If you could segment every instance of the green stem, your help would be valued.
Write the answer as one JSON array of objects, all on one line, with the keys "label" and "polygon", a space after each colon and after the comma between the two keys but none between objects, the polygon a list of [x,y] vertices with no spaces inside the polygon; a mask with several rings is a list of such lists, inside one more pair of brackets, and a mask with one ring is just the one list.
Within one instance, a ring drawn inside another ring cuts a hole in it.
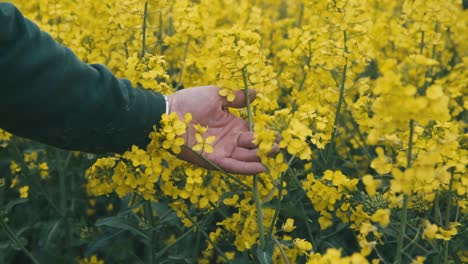
[{"label": "green stem", "polygon": [[374,250],[377,255],[381,261],[385,264],[389,263],[391,262],[387,261],[379,251],[378,248],[374,248],[376,249]]},{"label": "green stem", "polygon": [[163,55],[164,51],[163,46],[163,17],[162,10],[160,10],[159,15],[159,25],[158,38],[158,42],[160,46],[160,55]]},{"label": "green stem", "polygon": [[[61,155],[62,152],[60,150],[56,149],[55,153],[57,162],[59,164],[58,168],[59,178],[60,201],[60,208],[63,217],[66,217],[67,213],[67,196],[66,179],[65,170],[68,163],[68,161],[63,161]],[[68,156],[66,160],[69,160]]]},{"label": "green stem", "polygon": [[296,156],[294,155],[293,155],[288,162],[288,169],[284,172],[282,173],[280,177],[280,181],[278,185],[278,201],[276,204],[275,208],[275,212],[269,227],[268,236],[271,237],[272,237],[273,230],[276,223],[277,219],[279,215],[280,208],[283,197],[282,198],[283,183],[283,179],[285,174],[289,171],[291,163],[292,163]]},{"label": "green stem", "polygon": [[[450,217],[452,198],[452,192],[451,194],[453,183],[454,173],[454,169],[456,168],[451,168],[451,176],[449,184],[448,194],[447,203],[446,207],[447,207],[446,211],[445,220],[445,227],[448,228],[449,228],[450,221]],[[443,263],[448,263],[449,243],[451,241],[445,241],[444,244],[444,259]]]},{"label": "green stem", "polygon": [[400,230],[397,242],[397,247],[396,258],[395,263],[399,264],[402,263],[402,258],[404,237],[405,231],[406,233],[407,216],[409,197],[407,194],[404,194],[403,203],[402,214],[400,226]]},{"label": "green stem", "polygon": [[286,264],[290,264],[289,260],[286,254],[281,246],[281,245],[277,239],[275,237],[271,236],[271,238],[274,242],[280,251],[280,253],[285,263]]},{"label": "green stem", "polygon": [[39,264],[41,263],[37,260],[35,258],[32,254],[32,253],[27,250],[21,242],[13,231],[5,221],[5,219],[1,219],[0,222],[2,226],[10,240],[17,244],[17,246],[19,246],[25,255],[27,255],[34,264]]},{"label": "green stem", "polygon": [[180,73],[176,88],[175,87],[176,92],[181,87],[182,83],[182,79],[184,70],[187,57],[190,41],[190,37],[188,37],[187,40],[186,45],[185,43],[184,56],[182,62]]},{"label": "green stem", "polygon": [[446,208],[445,223],[445,227],[447,228],[449,227],[450,219],[451,208],[452,200],[452,192],[454,173],[454,168],[451,168],[451,175],[449,185],[447,203]]},{"label": "green stem", "polygon": [[198,250],[200,246],[201,238],[202,233],[201,232],[197,232],[196,237],[195,244],[193,248],[192,257],[193,264],[194,263],[198,263],[195,261],[194,260],[198,259]]},{"label": "green stem", "polygon": [[425,44],[425,31],[421,31],[421,35],[420,48],[419,46],[420,50],[419,49],[421,55],[422,53],[423,55],[423,52]]},{"label": "green stem", "polygon": [[68,195],[66,185],[67,181],[66,176],[66,168],[70,160],[71,152],[69,152],[65,160],[62,159],[62,155],[63,151],[56,148],[55,155],[56,153],[56,159],[58,164],[59,184],[60,198],[59,205],[62,217],[63,217],[65,227],[65,234],[66,240],[65,238],[64,245],[66,250],[70,251],[70,243],[72,239],[72,234],[70,229],[68,219],[67,221],[68,213],[67,203]]},{"label": "green stem", "polygon": [[159,217],[158,221],[156,221],[155,226],[157,225],[166,219],[172,212],[171,210],[167,210],[167,212],[163,214],[163,215]]},{"label": "green stem", "polygon": [[[404,237],[406,230],[407,219],[408,211],[409,195],[404,193],[403,202],[402,215],[401,219],[399,237],[398,235],[397,244],[397,249],[396,254],[395,263],[399,264],[402,263],[402,256],[403,250]],[[412,150],[413,143],[412,140],[414,132],[414,120],[410,120],[409,125],[410,130],[409,133],[407,157],[407,169],[411,168]]]},{"label": "green stem", "polygon": [[146,32],[147,26],[148,8],[148,1],[146,1],[144,7],[143,21],[142,34],[142,46],[141,57],[144,57],[146,52]]},{"label": "green stem", "polygon": [[216,211],[225,219],[229,218],[229,216],[227,215],[219,209],[220,208],[216,206],[213,202],[209,201],[210,206]]},{"label": "green stem", "polygon": [[145,220],[149,222],[150,226],[150,230],[149,234],[150,238],[150,242],[148,246],[148,248],[150,256],[150,263],[155,263],[155,259],[154,244],[153,246],[154,240],[154,225],[153,227],[154,221],[153,216],[153,212],[151,204],[151,201],[146,201],[145,204]]},{"label": "green stem", "polygon": [[265,239],[264,232],[263,217],[263,213],[262,206],[259,195],[258,186],[258,176],[254,174],[253,183],[254,187],[253,188],[254,199],[255,201],[257,213],[257,223],[259,230],[260,247],[262,248],[262,251],[265,247]]},{"label": "green stem", "polygon": [[184,210],[184,214],[192,223],[203,235],[207,240],[209,244],[211,244],[216,251],[217,251],[220,256],[224,258],[224,259],[227,263],[231,263],[231,262],[226,256],[222,250],[214,243],[204,229],[200,227],[198,223],[186,212]]},{"label": "green stem", "polygon": [[246,100],[246,104],[248,119],[249,131],[253,131],[252,113],[251,108],[250,96],[249,92],[247,76],[246,70],[245,66],[242,70],[242,73],[244,85],[244,89]]},{"label": "green stem", "polygon": [[309,236],[310,241],[313,245],[317,245],[316,241],[313,236],[311,227],[310,226],[308,221],[308,217],[307,216],[302,202],[299,202],[299,207],[300,205],[301,212],[303,219],[304,222],[306,226],[308,236]]},{"label": "green stem", "polygon": [[[256,208],[257,214],[257,223],[259,231],[260,248],[265,250],[265,238],[263,220],[263,216],[262,203],[260,199],[258,185],[258,175],[253,175],[253,191]],[[246,105],[248,118],[249,131],[253,131],[252,113],[250,99],[246,69],[245,66],[242,70],[242,73],[244,85],[244,89],[246,101]]]},{"label": "green stem", "polygon": [[373,158],[369,150],[369,146],[368,146],[365,138],[360,128],[358,123],[354,117],[352,113],[352,110],[348,108],[348,106],[345,99],[344,101],[343,99],[343,103],[345,107],[345,109],[348,113],[350,118],[351,123],[353,126],[355,132],[357,132],[357,134],[362,143],[363,148],[365,153],[368,158],[368,160],[372,160]]},{"label": "green stem", "polygon": [[[329,168],[331,165],[330,159],[332,154],[333,154],[336,139],[338,131],[339,117],[344,98],[344,94],[345,86],[347,75],[348,61],[346,56],[345,59],[345,63],[342,70],[343,74],[342,79],[340,86],[339,97],[337,106],[335,114],[335,118],[334,122],[333,127],[331,138],[327,152],[327,153],[326,161]],[[346,54],[348,52],[347,45],[347,32],[346,29],[343,33],[344,43],[344,48]]]},{"label": "green stem", "polygon": [[169,245],[168,245],[158,252],[156,256],[155,257],[155,261],[157,260],[163,255],[171,248],[188,236],[193,230],[194,228],[192,227],[183,234],[177,238],[175,242]]},{"label": "green stem", "polygon": [[435,223],[439,225],[443,225],[442,220],[442,218],[440,208],[440,194],[438,193],[436,193],[436,195],[434,203],[434,215]]},{"label": "green stem", "polygon": [[411,247],[412,245],[416,243],[418,238],[419,238],[419,236],[421,229],[417,229],[417,233],[415,234],[413,239],[403,248],[403,251],[405,251]]},{"label": "green stem", "polygon": [[444,241],[444,261],[441,263],[449,263],[448,260],[449,244],[450,241]]}]

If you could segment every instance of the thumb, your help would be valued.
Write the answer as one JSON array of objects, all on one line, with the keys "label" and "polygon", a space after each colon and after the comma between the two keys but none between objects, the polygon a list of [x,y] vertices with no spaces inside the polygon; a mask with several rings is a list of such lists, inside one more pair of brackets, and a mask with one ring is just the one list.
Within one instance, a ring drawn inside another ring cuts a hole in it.
[{"label": "thumb", "polygon": [[[228,101],[226,97],[225,99],[225,103],[224,105],[228,107],[239,108],[247,107],[246,106],[246,95],[244,90],[239,90],[235,92],[235,99],[231,102]],[[256,97],[256,91],[252,89],[249,89],[249,96],[250,102],[254,101]]]}]

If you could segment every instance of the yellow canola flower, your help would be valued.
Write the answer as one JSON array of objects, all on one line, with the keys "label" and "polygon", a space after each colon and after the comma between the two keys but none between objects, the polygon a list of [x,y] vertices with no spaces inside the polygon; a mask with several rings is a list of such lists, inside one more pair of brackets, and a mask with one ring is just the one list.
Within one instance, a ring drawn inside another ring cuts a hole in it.
[{"label": "yellow canola flower", "polygon": [[333,222],[330,214],[326,213],[323,212],[321,216],[319,217],[318,222],[322,230],[328,229],[327,228],[332,226]]},{"label": "yellow canola flower", "polygon": [[[244,88],[243,72],[249,87],[257,90],[257,100],[253,102],[254,118],[265,117],[255,129],[262,159],[271,172],[260,191],[262,196],[288,167],[282,154],[266,158],[278,134],[285,133],[282,149],[308,163],[317,162],[317,152],[309,150],[311,144],[322,150],[329,143],[338,99],[338,88],[334,81],[345,80],[345,110],[341,111],[336,144],[337,156],[349,149],[349,153],[360,153],[362,148],[356,133],[361,132],[371,152],[376,145],[385,146],[387,156],[379,150],[371,166],[381,175],[392,171],[392,153],[398,154],[388,197],[395,211],[401,203],[402,192],[411,196],[410,211],[417,198],[432,207],[435,190],[447,191],[450,175],[443,166],[456,168],[452,187],[453,197],[466,195],[468,188],[466,173],[466,153],[458,150],[463,141],[463,124],[457,126],[458,118],[468,106],[465,96],[467,58],[462,57],[467,49],[465,22],[460,1],[384,1],[385,9],[375,8],[376,1],[321,1],[269,1],[211,1],[149,1],[146,55],[133,52],[142,50],[142,1],[62,1],[57,6],[41,0],[39,10],[36,1],[19,0],[20,10],[69,47],[85,62],[104,63],[117,74],[129,79],[134,85],[168,93],[172,79],[186,87],[209,83],[225,84],[220,93],[234,101],[234,92]],[[190,206],[214,202],[225,193],[235,193],[229,182],[215,175],[204,188],[197,188],[204,179],[198,172],[188,170],[166,150],[176,152],[183,144],[185,129],[182,124],[173,122],[167,130],[161,132],[147,153],[135,151],[112,161],[106,161],[113,166],[93,166],[94,177],[89,177],[89,187],[98,195],[105,195],[118,188],[119,196],[131,192],[146,193],[147,199],[155,188],[169,199],[185,199],[182,204]],[[352,186],[340,175],[323,179],[300,179],[313,205],[320,213],[319,223],[322,229],[332,225],[331,219],[336,217],[360,232],[374,232],[371,220],[386,223],[385,213],[366,215],[367,210],[350,203]],[[239,193],[223,200],[224,204],[233,206],[240,211],[229,223],[216,230],[223,237],[234,237],[241,251],[258,243],[258,229],[255,222],[255,209],[242,202]],[[344,258],[338,250],[331,250],[325,254],[311,254],[311,263],[365,263],[360,253]],[[407,146],[408,120],[415,120],[414,150],[411,157],[414,169],[405,171]],[[361,178],[368,195],[374,197],[387,178],[381,181],[369,175]],[[453,235],[452,228],[439,230],[439,226],[429,224],[425,230],[426,237],[444,239]],[[376,76],[363,78],[370,60],[377,66]],[[466,213],[468,202],[456,197],[453,204]],[[279,104],[290,111],[280,120],[275,110]],[[12,166],[14,185],[18,186],[19,166]],[[349,179],[357,178],[368,170],[356,168],[356,174],[349,174]],[[350,163],[363,163],[364,155],[356,154]],[[430,151],[441,154],[437,160],[421,153]],[[0,148],[9,142],[0,129]],[[348,37],[345,50],[342,33],[345,29]],[[357,126],[349,129],[348,114]],[[159,24],[159,15],[172,19]],[[346,75],[341,70],[346,59],[348,66]],[[302,14],[299,25],[295,25],[296,14]],[[164,68],[165,60],[171,69],[170,76]],[[436,123],[434,127],[425,126],[428,119]],[[276,199],[278,191],[271,191],[271,198]],[[368,251],[373,244],[363,240]],[[420,46],[420,32],[426,33]],[[441,127],[441,120],[452,120]],[[110,19],[104,27],[102,17]],[[292,187],[284,185],[283,193]]]},{"label": "yellow canola flower", "polygon": [[231,198],[225,198],[223,201],[223,202],[225,205],[234,206],[236,205],[239,199],[239,195],[238,194],[234,194]]},{"label": "yellow canola flower", "polygon": [[34,162],[38,160],[38,152],[34,151],[30,153],[25,153],[24,156],[24,160],[26,163],[30,163]]},{"label": "yellow canola flower", "polygon": [[181,152],[181,146],[185,145],[185,140],[181,136],[185,134],[187,129],[187,125],[192,118],[190,113],[186,113],[184,117],[184,121],[180,120],[176,113],[174,112],[169,114],[164,114],[161,121],[163,125],[161,132],[165,140],[162,143],[162,148],[170,150],[174,153],[177,154]]},{"label": "yellow canola flower", "polygon": [[377,192],[377,188],[379,188],[381,184],[381,182],[383,181],[374,179],[372,175],[365,175],[364,177],[363,175],[362,182],[364,183],[366,191],[369,196],[374,196]]},{"label": "yellow canola flower", "polygon": [[424,231],[422,237],[425,239],[429,240],[433,240],[436,236],[438,230],[438,226],[436,224],[432,224],[428,221],[426,220]]},{"label": "yellow canola flower", "polygon": [[423,234],[423,238],[428,240],[439,239],[447,241],[452,239],[452,237],[458,234],[458,232],[457,227],[461,225],[460,223],[455,222],[451,222],[448,227],[447,229],[443,227],[440,227],[435,224],[431,224],[430,222],[426,220],[425,222],[425,226]]},{"label": "yellow canola flower", "polygon": [[285,232],[291,232],[297,227],[294,224],[294,219],[290,218],[287,218],[286,222],[283,224],[282,229]]},{"label": "yellow canola flower", "polygon": [[96,255],[92,255],[91,257],[87,258],[78,258],[78,264],[104,264],[104,260],[99,260]]},{"label": "yellow canola flower", "polygon": [[204,181],[203,180],[202,176],[204,172],[203,169],[199,168],[194,168],[190,167],[186,169],[185,172],[187,176],[187,183],[190,184],[200,184]]},{"label": "yellow canola flower", "polygon": [[424,55],[418,54],[413,54],[409,56],[409,59],[413,61],[417,64],[428,66],[434,66],[439,64],[440,63],[436,60],[429,58],[425,57]]},{"label": "yellow canola flower", "polygon": [[229,260],[234,260],[236,254],[234,253],[236,252],[225,252],[226,258]]},{"label": "yellow canola flower", "polygon": [[40,175],[41,179],[45,179],[49,177],[49,168],[47,163],[45,162],[43,162],[39,164]]},{"label": "yellow canola flower", "polygon": [[196,130],[196,132],[195,137],[197,142],[198,143],[193,146],[193,150],[198,151],[209,153],[212,153],[214,150],[212,146],[212,145],[215,141],[216,137],[214,136],[210,136],[206,138],[203,138],[203,134],[207,131],[208,127],[202,127],[202,126],[198,124],[194,126]]},{"label": "yellow canola flower", "polygon": [[460,259],[462,263],[468,263],[468,250],[461,250],[457,252],[457,254]]},{"label": "yellow canola flower", "polygon": [[426,259],[425,257],[421,256],[417,256],[416,259],[415,259],[410,263],[413,264],[424,264],[424,263]]},{"label": "yellow canola flower", "polygon": [[16,186],[19,182],[19,178],[18,177],[14,177],[16,178],[13,178],[9,187],[10,188],[12,188]]},{"label": "yellow canola flower", "polygon": [[382,227],[386,227],[389,225],[390,221],[390,216],[391,212],[390,209],[379,209],[371,216],[371,220],[374,222],[379,223]]},{"label": "yellow canola flower", "polygon": [[10,170],[13,175],[15,175],[19,174],[22,170],[19,164],[14,161],[12,161],[10,165]]},{"label": "yellow canola flower", "polygon": [[9,142],[12,136],[13,135],[1,129],[0,130],[0,147],[5,148],[8,146],[8,142]]},{"label": "yellow canola flower", "polygon": [[225,88],[221,88],[219,92],[219,96],[220,95],[227,98],[228,101],[230,102],[234,101],[235,97],[235,94],[233,90]]},{"label": "yellow canola flower", "polygon": [[384,151],[381,147],[377,147],[379,148],[376,148],[377,158],[374,159],[371,164],[371,167],[376,170],[379,174],[385,174],[390,172],[392,168],[392,163],[390,158],[386,156],[385,157]]},{"label": "yellow canola flower", "polygon": [[460,223],[452,222],[451,222],[448,229],[441,227],[438,228],[438,232],[435,236],[435,238],[440,239],[447,241],[452,239],[452,237],[458,234],[457,227],[461,225]]},{"label": "yellow canola flower", "polygon": [[300,254],[301,255],[305,254],[307,255],[312,249],[312,244],[306,240],[304,239],[297,238],[293,240],[293,242],[294,246],[299,250]]},{"label": "yellow canola flower", "polygon": [[310,254],[308,259],[307,264],[327,264],[331,263],[336,264],[369,264],[368,260],[363,255],[359,253],[355,253],[350,256],[342,257],[341,254],[341,250],[333,248],[329,248],[324,254],[316,253]]},{"label": "yellow canola flower", "polygon": [[196,151],[199,151],[208,153],[212,153],[214,150],[212,146],[210,145],[215,141],[216,137],[214,136],[210,136],[205,139],[203,138],[201,134],[196,134],[196,136],[197,144],[192,148]]},{"label": "yellow canola flower", "polygon": [[27,199],[29,195],[29,186],[25,185],[26,186],[20,187],[19,192],[20,194],[20,198]]}]

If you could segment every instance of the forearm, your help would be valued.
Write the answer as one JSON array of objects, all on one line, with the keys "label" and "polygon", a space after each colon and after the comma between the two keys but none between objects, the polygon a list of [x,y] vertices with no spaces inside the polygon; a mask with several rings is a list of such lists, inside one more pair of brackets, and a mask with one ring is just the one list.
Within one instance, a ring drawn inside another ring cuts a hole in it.
[{"label": "forearm", "polygon": [[133,88],[128,80],[118,79],[102,65],[89,65],[82,62],[67,48],[54,41],[47,33],[43,32],[33,23],[22,16],[19,11],[10,4],[0,3],[0,115],[0,127],[14,134],[33,139],[62,148],[94,152],[120,152],[126,150],[133,144],[143,147],[149,142],[148,136],[154,124],[159,124],[160,118],[165,110],[165,103],[162,95],[151,91]]}]

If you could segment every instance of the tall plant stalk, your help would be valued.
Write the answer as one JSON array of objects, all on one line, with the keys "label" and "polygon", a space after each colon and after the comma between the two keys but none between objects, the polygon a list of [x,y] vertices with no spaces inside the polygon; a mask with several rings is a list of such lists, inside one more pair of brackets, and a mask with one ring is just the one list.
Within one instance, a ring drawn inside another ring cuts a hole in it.
[{"label": "tall plant stalk", "polygon": [[[404,194],[403,201],[402,215],[401,219],[400,228],[399,234],[397,238],[397,247],[396,254],[395,263],[399,264],[402,263],[403,243],[406,230],[408,210],[409,196],[408,194]],[[414,120],[410,120],[409,125],[409,137],[407,155],[407,168],[408,170],[411,166],[412,158],[412,148],[413,144],[412,140],[414,132]]]},{"label": "tall plant stalk", "polygon": [[146,51],[146,32],[147,26],[148,8],[148,1],[146,1],[144,7],[143,21],[142,32],[142,48],[141,55],[142,59],[145,55]]},{"label": "tall plant stalk", "polygon": [[31,252],[28,251],[18,238],[13,231],[6,222],[6,220],[4,219],[0,219],[0,223],[2,227],[5,231],[10,240],[16,244],[31,261],[35,264],[40,264],[40,262],[33,256]]},{"label": "tall plant stalk", "polygon": [[[263,216],[262,203],[260,199],[258,187],[258,175],[253,175],[253,191],[257,214],[257,223],[259,231],[260,248],[263,250],[265,247],[265,239],[263,221]],[[246,105],[248,118],[249,131],[253,131],[252,113],[251,106],[248,82],[247,77],[246,68],[242,68],[242,73],[244,85],[244,89],[246,101]]]},{"label": "tall plant stalk", "polygon": [[[326,161],[328,167],[332,166],[331,165],[330,159],[334,151],[336,138],[337,136],[338,130],[338,126],[340,115],[341,109],[344,99],[344,95],[345,85],[347,76],[348,60],[346,56],[342,72],[342,80],[340,85],[339,96],[336,110],[334,123],[330,141],[327,152]],[[347,31],[345,30],[343,31],[344,47],[344,52],[348,54],[347,41]]]}]

